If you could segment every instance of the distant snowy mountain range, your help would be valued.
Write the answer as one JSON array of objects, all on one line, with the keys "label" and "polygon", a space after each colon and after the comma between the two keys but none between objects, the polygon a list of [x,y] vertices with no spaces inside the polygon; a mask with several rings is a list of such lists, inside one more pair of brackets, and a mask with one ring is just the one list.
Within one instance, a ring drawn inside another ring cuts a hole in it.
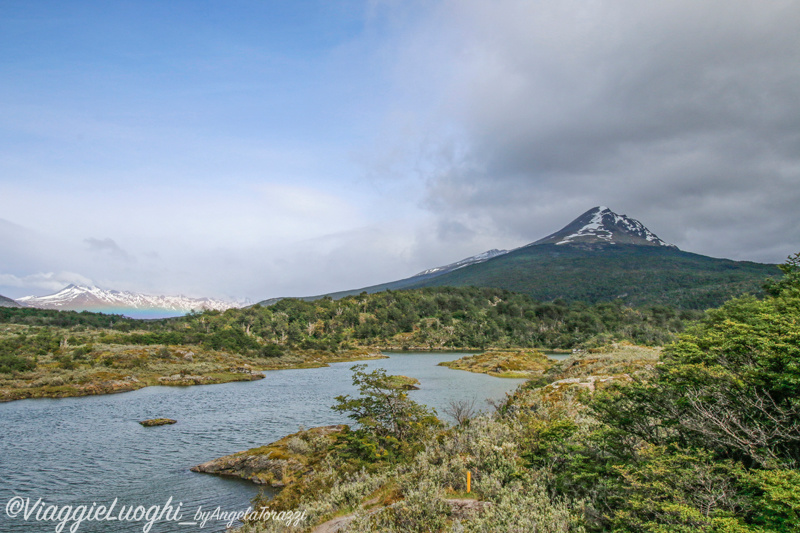
[{"label": "distant snowy mountain range", "polygon": [[191,298],[184,296],[153,296],[125,291],[107,290],[92,286],[69,285],[57,293],[41,297],[31,296],[19,298],[15,301],[25,306],[46,309],[86,311],[121,314],[135,318],[155,318],[184,315],[192,311],[215,310],[222,311],[240,306],[236,303],[208,298]]},{"label": "distant snowy mountain range", "polygon": [[[710,258],[684,252],[661,239],[637,220],[615,213],[603,205],[588,210],[560,230],[534,242],[512,250],[495,249],[445,265],[425,270],[409,278],[357,289],[326,294],[334,299],[356,294],[439,286],[470,286],[502,288],[527,294],[543,301],[559,298],[575,299],[589,302],[613,299],[625,295],[633,303],[665,303],[700,308],[717,305],[727,296],[759,288],[764,277],[780,274],[775,266]],[[18,305],[48,309],[89,311],[120,314],[134,318],[157,318],[183,315],[191,311],[224,310],[241,306],[232,302],[203,298],[199,299],[182,296],[154,296],[85,286],[71,285],[55,294],[38,297],[30,296],[14,300],[0,297],[0,306]],[[259,303],[269,306],[283,298],[272,298]],[[311,300],[323,297],[319,295],[301,298]]]}]

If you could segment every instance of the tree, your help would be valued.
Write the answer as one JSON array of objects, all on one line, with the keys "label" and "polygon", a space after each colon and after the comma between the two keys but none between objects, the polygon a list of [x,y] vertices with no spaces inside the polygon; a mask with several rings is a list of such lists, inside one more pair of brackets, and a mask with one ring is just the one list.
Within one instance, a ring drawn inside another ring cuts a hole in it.
[{"label": "tree", "polygon": [[761,301],[753,297],[736,298],[713,310],[691,331],[678,342],[665,348],[663,362],[658,368],[655,378],[646,383],[625,387],[617,397],[599,398],[595,407],[603,419],[652,443],[702,447],[761,468],[800,464],[800,401],[796,393],[800,384],[800,293],[800,255],[796,254],[782,267],[787,276],[773,285],[772,295]]},{"label": "tree", "polygon": [[335,411],[348,413],[348,417],[358,423],[360,427],[355,431],[348,434],[345,438],[350,451],[366,459],[394,458],[412,453],[417,449],[417,445],[429,431],[442,425],[434,411],[411,400],[403,389],[397,385],[396,376],[387,375],[385,369],[380,368],[366,373],[366,365],[356,365],[350,368],[353,372],[352,382],[359,390],[359,396],[355,398],[345,395],[336,397],[337,404],[331,407]]}]

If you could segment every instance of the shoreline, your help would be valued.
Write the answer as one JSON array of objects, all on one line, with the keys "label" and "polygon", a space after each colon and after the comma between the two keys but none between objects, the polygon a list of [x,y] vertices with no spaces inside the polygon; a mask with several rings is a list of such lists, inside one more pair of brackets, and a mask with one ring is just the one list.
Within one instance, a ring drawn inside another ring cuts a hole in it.
[{"label": "shoreline", "polygon": [[[81,368],[71,374],[52,365],[41,366],[36,376],[28,378],[15,376],[6,378],[6,382],[20,382],[19,386],[0,385],[0,403],[26,399],[82,397],[130,392],[150,386],[180,386],[211,385],[242,381],[253,381],[265,378],[268,371],[319,368],[328,366],[332,363],[365,361],[389,358],[383,353],[416,353],[421,352],[481,354],[490,351],[507,351],[532,350],[527,348],[507,348],[501,349],[466,347],[455,348],[411,346],[403,348],[393,345],[361,347],[345,352],[338,353],[315,350],[295,350],[280,358],[268,359],[258,359],[228,354],[211,354],[206,357],[212,360],[215,367],[199,371],[191,364],[192,360],[173,362],[166,367],[157,369]],[[552,353],[571,353],[570,350],[548,350]],[[189,346],[180,346],[172,349],[181,353]],[[38,385],[30,385],[34,382],[44,382]],[[201,358],[198,363],[209,362]]]},{"label": "shoreline", "polygon": [[[337,354],[326,352],[295,352],[284,361],[268,361],[236,356],[230,356],[212,364],[208,361],[181,362],[165,365],[153,364],[159,368],[128,369],[95,367],[68,371],[52,366],[40,367],[35,376],[26,379],[15,376],[4,381],[12,381],[19,386],[0,385],[0,403],[29,399],[82,397],[130,392],[150,386],[181,386],[211,385],[242,381],[254,381],[264,379],[268,371],[327,367],[331,363],[384,359],[389,357],[368,349],[359,349]],[[210,367],[199,371],[197,367]],[[219,360],[220,354],[214,354]]]}]

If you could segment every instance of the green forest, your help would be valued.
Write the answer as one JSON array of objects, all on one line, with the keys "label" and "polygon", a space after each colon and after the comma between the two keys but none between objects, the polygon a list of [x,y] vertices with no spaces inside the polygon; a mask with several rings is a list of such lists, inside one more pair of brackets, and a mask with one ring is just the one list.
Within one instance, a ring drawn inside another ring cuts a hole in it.
[{"label": "green forest", "polygon": [[682,309],[703,310],[720,305],[732,297],[747,293],[762,295],[762,286],[764,278],[781,276],[776,265],[720,259],[694,254],[671,248],[618,244],[612,246],[594,245],[565,245],[543,244],[524,247],[489,261],[454,270],[446,274],[415,283],[413,287],[440,286],[461,286],[500,287],[543,301],[558,299],[596,303],[618,299],[630,306],[665,305]]}]

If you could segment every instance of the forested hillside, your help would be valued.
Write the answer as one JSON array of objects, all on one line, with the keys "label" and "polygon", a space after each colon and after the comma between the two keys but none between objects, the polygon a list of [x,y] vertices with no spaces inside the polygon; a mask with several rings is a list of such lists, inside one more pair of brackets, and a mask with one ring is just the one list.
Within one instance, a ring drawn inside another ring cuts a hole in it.
[{"label": "forested hillside", "polygon": [[763,294],[762,285],[765,277],[780,277],[778,266],[714,258],[686,252],[673,248],[629,245],[570,245],[540,244],[527,246],[482,263],[462,268],[428,280],[423,280],[410,287],[458,286],[498,287],[527,295],[536,300],[549,301],[556,299],[594,303],[619,299],[631,306],[666,305],[682,309],[702,310],[720,305],[728,299],[746,294]]}]

